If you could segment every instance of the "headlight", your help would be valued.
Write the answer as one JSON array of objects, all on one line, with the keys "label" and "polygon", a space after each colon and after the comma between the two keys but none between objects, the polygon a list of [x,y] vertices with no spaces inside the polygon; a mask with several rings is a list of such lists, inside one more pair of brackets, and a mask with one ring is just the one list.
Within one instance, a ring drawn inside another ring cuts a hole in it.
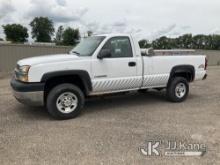
[{"label": "headlight", "polygon": [[25,75],[20,75],[16,76],[17,80],[19,80],[23,82],[28,82],[28,75],[27,74]]},{"label": "headlight", "polygon": [[17,68],[15,70],[15,77],[16,79],[24,82],[28,82],[28,74],[30,67],[29,65],[25,65],[23,66],[17,66]]},{"label": "headlight", "polygon": [[25,66],[20,66],[19,70],[21,73],[28,74],[28,72],[30,68],[30,66],[28,65],[23,65]]}]

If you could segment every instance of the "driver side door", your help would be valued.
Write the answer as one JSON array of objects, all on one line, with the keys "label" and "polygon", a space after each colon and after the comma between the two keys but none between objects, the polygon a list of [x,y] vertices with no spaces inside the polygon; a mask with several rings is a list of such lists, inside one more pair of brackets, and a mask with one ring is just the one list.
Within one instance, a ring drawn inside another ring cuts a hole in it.
[{"label": "driver side door", "polygon": [[129,37],[113,37],[108,40],[103,47],[101,51],[104,50],[109,50],[107,51],[111,53],[108,57],[101,59],[94,59],[92,62],[92,68],[93,76],[92,78],[93,94],[117,92],[120,91],[126,91],[126,90],[139,88],[141,84],[141,78],[137,76],[137,60],[133,53],[131,42]]}]

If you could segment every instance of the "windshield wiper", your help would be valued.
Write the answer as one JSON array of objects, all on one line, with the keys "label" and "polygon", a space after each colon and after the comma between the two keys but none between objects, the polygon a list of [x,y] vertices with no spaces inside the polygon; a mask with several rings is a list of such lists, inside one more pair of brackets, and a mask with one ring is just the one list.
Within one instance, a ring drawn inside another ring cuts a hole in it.
[{"label": "windshield wiper", "polygon": [[80,55],[80,53],[76,51],[72,51],[72,53],[74,53],[78,55]]}]

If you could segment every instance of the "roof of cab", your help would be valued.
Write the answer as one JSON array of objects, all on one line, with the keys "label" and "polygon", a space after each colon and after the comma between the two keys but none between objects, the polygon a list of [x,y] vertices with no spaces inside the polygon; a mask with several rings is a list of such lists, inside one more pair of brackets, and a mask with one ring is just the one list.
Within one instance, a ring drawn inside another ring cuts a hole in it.
[{"label": "roof of cab", "polygon": [[96,36],[102,36],[111,37],[122,36],[126,36],[130,37],[131,35],[130,34],[120,33],[111,33],[107,34],[103,34],[93,35]]}]

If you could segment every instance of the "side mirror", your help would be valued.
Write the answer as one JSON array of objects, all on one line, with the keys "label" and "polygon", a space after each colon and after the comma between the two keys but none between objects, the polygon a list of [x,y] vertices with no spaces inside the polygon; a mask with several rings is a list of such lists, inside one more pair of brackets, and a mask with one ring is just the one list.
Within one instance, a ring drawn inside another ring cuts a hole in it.
[{"label": "side mirror", "polygon": [[99,59],[101,59],[111,57],[111,53],[109,49],[102,49],[99,53],[97,57]]},{"label": "side mirror", "polygon": [[152,48],[148,48],[150,49],[141,49],[141,55],[144,56],[151,56],[155,55],[154,49]]},{"label": "side mirror", "polygon": [[153,48],[149,48],[148,51],[148,56],[152,56],[155,55],[154,49]]}]

